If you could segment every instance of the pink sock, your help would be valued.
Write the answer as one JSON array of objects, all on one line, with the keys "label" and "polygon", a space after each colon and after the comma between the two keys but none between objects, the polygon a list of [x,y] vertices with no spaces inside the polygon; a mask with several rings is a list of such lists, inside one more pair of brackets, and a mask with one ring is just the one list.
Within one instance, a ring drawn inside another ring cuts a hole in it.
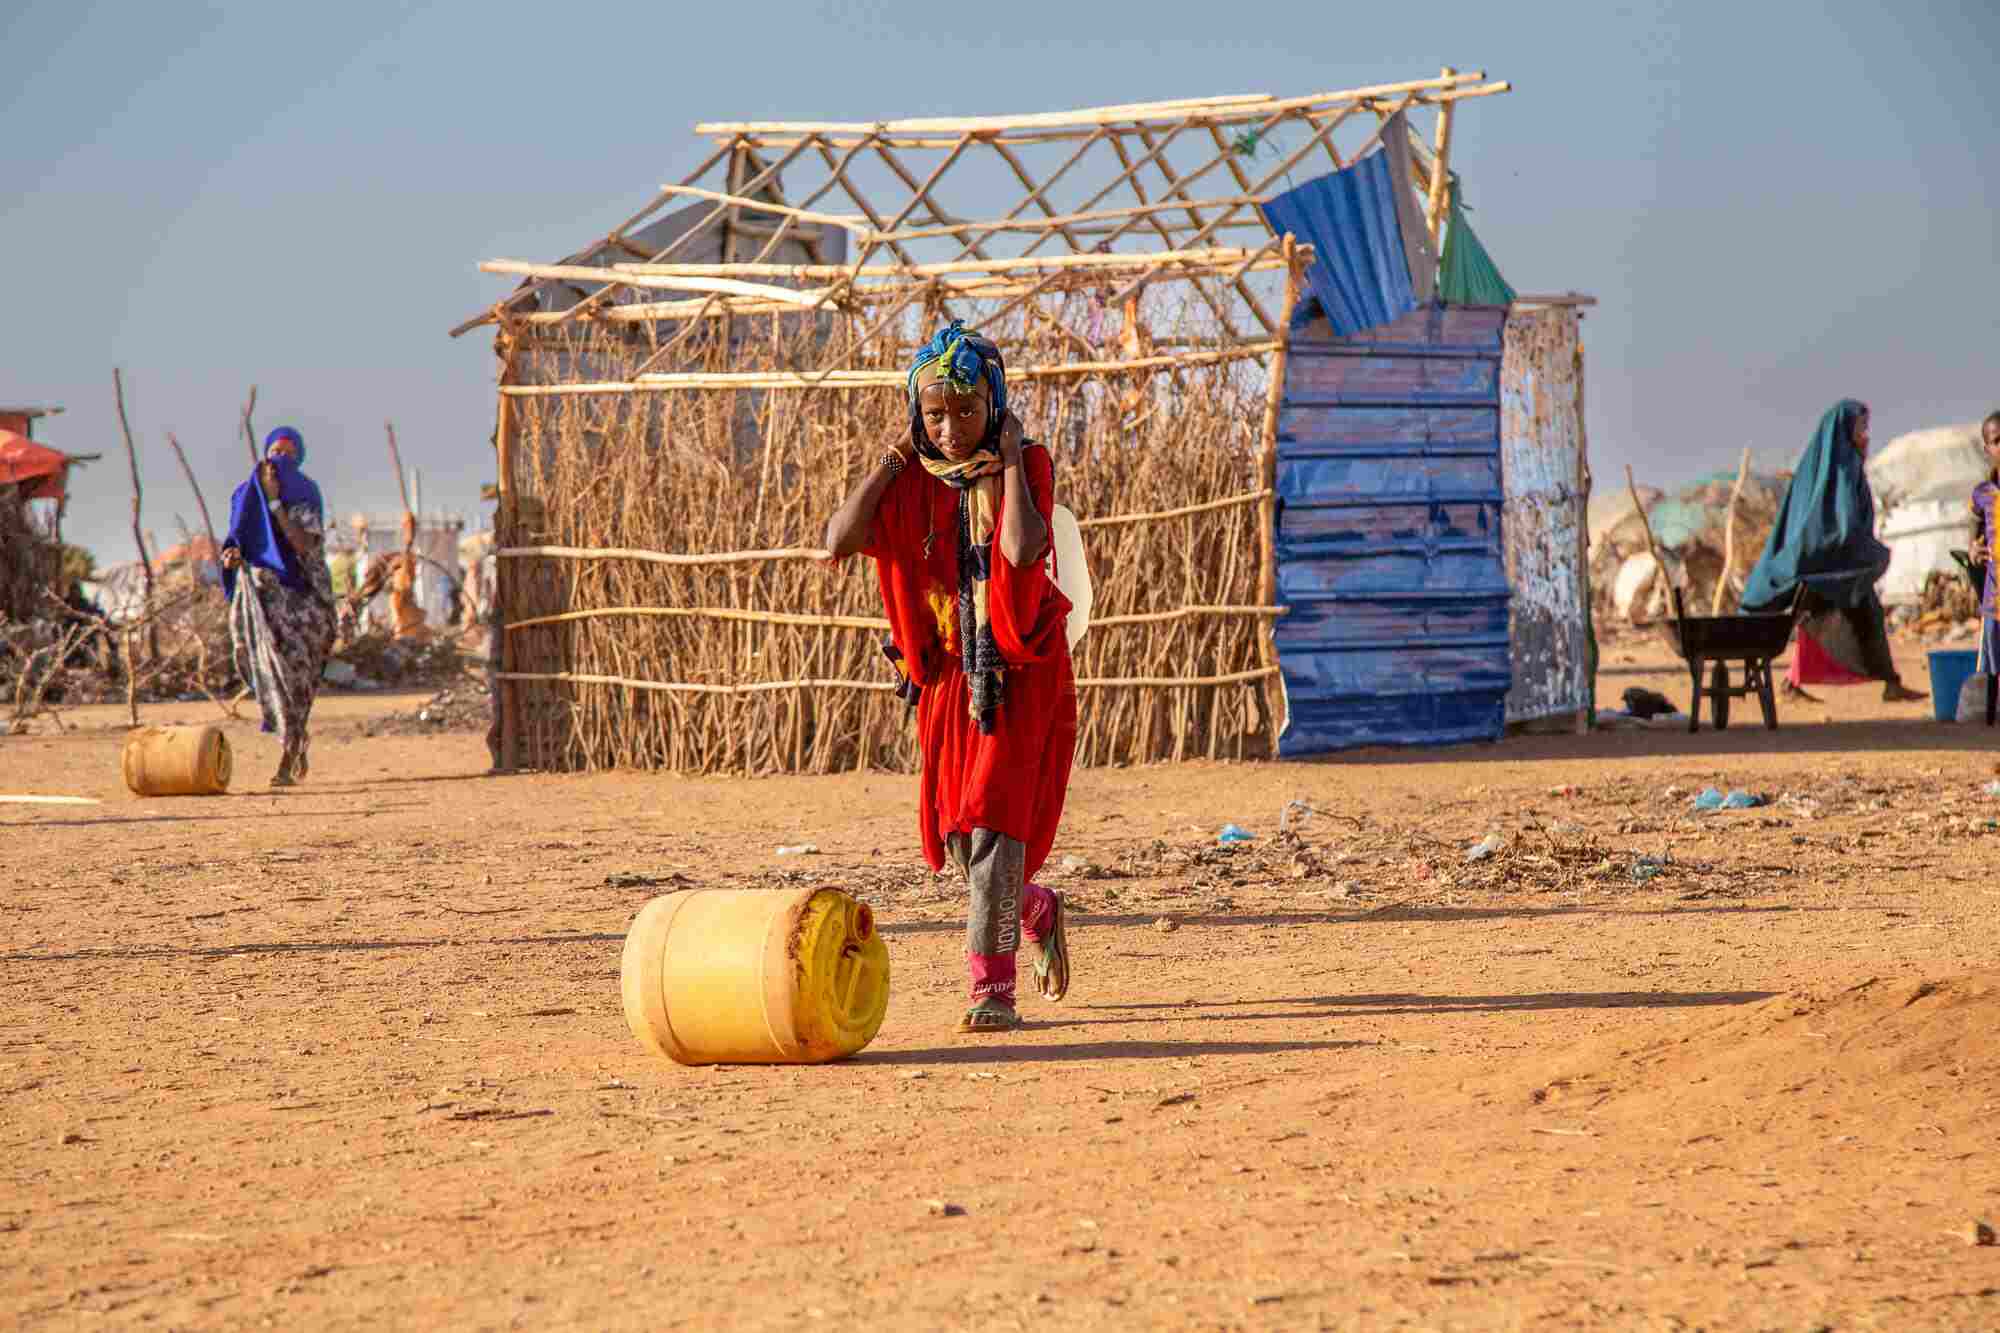
[{"label": "pink sock", "polygon": [[1055,907],[1055,896],[1049,889],[1032,882],[1025,884],[1022,899],[1021,919],[1025,936],[1031,942],[1040,942],[1053,926]]}]

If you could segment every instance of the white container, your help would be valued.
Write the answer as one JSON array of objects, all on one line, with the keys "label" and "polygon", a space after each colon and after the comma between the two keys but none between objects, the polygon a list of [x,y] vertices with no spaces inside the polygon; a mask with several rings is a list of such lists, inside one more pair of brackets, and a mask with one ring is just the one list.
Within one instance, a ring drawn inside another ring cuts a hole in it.
[{"label": "white container", "polygon": [[1094,598],[1079,525],[1073,513],[1065,506],[1058,504],[1052,510],[1051,556],[1054,582],[1073,606],[1066,624],[1068,645],[1072,653],[1088,629]]}]

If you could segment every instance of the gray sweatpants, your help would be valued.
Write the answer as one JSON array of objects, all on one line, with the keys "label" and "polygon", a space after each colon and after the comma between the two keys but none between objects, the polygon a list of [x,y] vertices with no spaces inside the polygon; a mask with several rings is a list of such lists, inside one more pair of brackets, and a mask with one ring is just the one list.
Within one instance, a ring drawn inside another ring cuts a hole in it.
[{"label": "gray sweatpants", "polygon": [[1022,842],[991,830],[978,827],[969,834],[950,834],[946,840],[947,853],[966,879],[970,895],[967,926],[966,952],[986,956],[1015,953],[1019,945],[1026,848]]}]

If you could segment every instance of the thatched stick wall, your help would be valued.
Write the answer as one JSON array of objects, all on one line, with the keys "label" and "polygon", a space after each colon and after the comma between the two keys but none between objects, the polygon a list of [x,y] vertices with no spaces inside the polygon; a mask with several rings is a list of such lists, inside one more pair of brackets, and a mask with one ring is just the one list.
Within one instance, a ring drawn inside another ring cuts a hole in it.
[{"label": "thatched stick wall", "polygon": [[[514,764],[560,768],[627,766],[759,773],[914,767],[912,727],[879,647],[886,629],[871,561],[827,565],[817,545],[826,518],[887,442],[908,430],[901,369],[925,313],[909,300],[902,318],[864,341],[882,314],[866,303],[820,317],[740,316],[730,341],[713,318],[665,334],[686,340],[662,370],[658,328],[600,321],[510,327],[501,403],[504,735]],[[1088,291],[1056,292],[984,326],[1007,351],[1014,408],[1055,457],[1058,498],[1081,518],[1097,597],[1093,629],[1077,653],[1081,714],[1078,761],[1093,764],[1268,754],[1273,730],[1269,519],[1267,359],[1280,344],[1223,339],[1169,274],[1148,309],[1183,353],[1121,355]],[[804,369],[831,358],[834,374]]]}]

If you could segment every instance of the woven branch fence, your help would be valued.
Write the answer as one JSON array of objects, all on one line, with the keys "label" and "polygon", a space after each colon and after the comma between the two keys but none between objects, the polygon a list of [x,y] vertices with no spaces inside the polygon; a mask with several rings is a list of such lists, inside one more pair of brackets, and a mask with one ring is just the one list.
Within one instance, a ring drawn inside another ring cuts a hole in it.
[{"label": "woven branch fence", "polygon": [[[887,636],[872,560],[828,563],[819,548],[828,516],[908,422],[901,370],[937,315],[913,288],[894,303],[661,324],[582,321],[550,327],[516,326],[503,333],[501,569],[503,742],[513,765],[569,770],[616,766],[756,774],[915,769],[914,726],[880,646]],[[1092,628],[1074,655],[1080,706],[1078,763],[1097,765],[1270,754],[1279,710],[1270,628],[1276,614],[1270,531],[1270,370],[1283,344],[1229,338],[1171,277],[1107,324],[1099,283],[1048,287],[980,326],[1008,356],[1011,406],[1054,457],[1057,500],[1079,516],[1096,597]],[[832,364],[837,377],[798,388]],[[1283,269],[1286,305],[1297,280]]]}]

